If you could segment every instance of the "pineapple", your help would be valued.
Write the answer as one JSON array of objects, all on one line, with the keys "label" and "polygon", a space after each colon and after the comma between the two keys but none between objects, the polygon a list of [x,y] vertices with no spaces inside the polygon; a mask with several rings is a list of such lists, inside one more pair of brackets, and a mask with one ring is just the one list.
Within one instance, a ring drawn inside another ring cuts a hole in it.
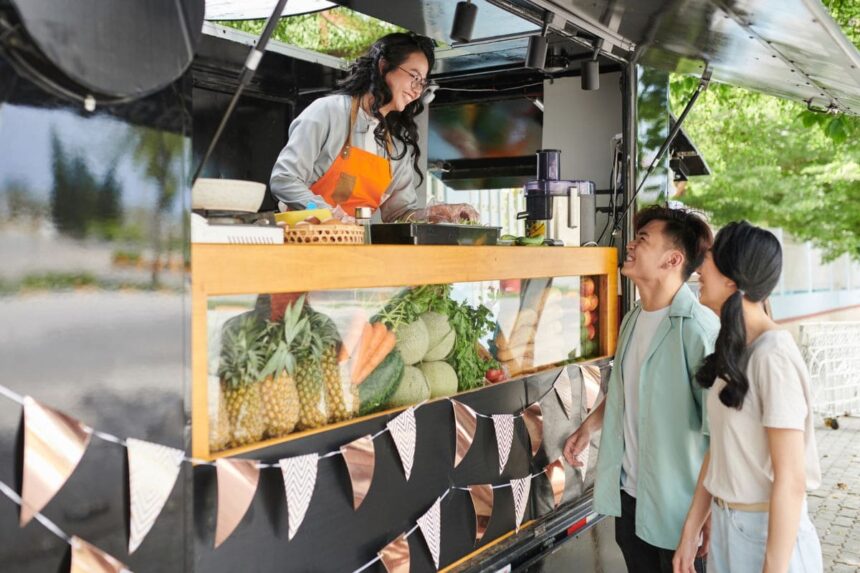
[{"label": "pineapple", "polygon": [[338,422],[353,418],[358,412],[359,406],[359,386],[351,383],[348,371],[342,373],[341,366],[338,362],[336,345],[330,345],[324,350],[322,358],[323,376],[325,381],[327,402],[329,410],[329,422]]},{"label": "pineapple", "polygon": [[296,382],[299,394],[300,410],[299,428],[304,430],[318,428],[328,423],[328,411],[324,380],[323,357],[327,347],[337,343],[337,332],[330,319],[306,306],[306,316],[308,320],[308,327],[304,332],[301,340],[298,345]]},{"label": "pineapple", "polygon": [[265,324],[250,315],[237,322],[237,327],[225,330],[225,337],[222,345],[221,358],[218,373],[221,379],[222,392],[231,428],[231,446],[236,447],[257,442],[262,439],[265,428],[263,415],[261,387],[259,374],[264,360],[265,344]]},{"label": "pineapple", "polygon": [[322,376],[326,392],[327,418],[328,422],[337,422],[350,419],[357,413],[359,404],[358,386],[352,384],[349,376],[341,374],[341,367],[338,360],[338,352],[341,341],[335,324],[330,318],[320,313],[313,313],[311,317],[311,328],[320,338],[319,342],[322,348],[320,360],[322,371]]},{"label": "pineapple", "polygon": [[214,452],[220,451],[229,447],[231,439],[231,434],[230,423],[224,396],[223,393],[223,388],[217,376],[210,376],[209,392],[210,392],[209,414],[210,418],[210,450]]},{"label": "pineapple", "polygon": [[267,334],[270,358],[262,373],[261,388],[266,429],[265,434],[271,438],[285,436],[294,430],[299,420],[299,397],[295,379],[296,361],[295,354],[297,343],[308,326],[308,319],[301,317],[304,300],[301,298],[293,304],[287,307],[282,319],[276,322],[270,322]]}]

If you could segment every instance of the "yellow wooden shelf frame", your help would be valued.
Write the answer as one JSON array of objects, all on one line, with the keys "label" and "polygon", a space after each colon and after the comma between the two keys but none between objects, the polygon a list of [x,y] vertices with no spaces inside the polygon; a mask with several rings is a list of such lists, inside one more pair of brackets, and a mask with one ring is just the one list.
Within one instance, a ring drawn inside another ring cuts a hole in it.
[{"label": "yellow wooden shelf frame", "polygon": [[613,248],[585,247],[504,247],[381,245],[234,245],[192,244],[192,289],[192,453],[196,458],[209,459],[251,451],[314,433],[354,423],[357,419],[248,446],[215,453],[209,451],[207,306],[209,296],[299,292],[325,290],[455,283],[508,279],[524,279],[594,275],[603,277],[598,284],[600,336],[600,356],[611,356],[615,350],[618,320],[617,250]]}]

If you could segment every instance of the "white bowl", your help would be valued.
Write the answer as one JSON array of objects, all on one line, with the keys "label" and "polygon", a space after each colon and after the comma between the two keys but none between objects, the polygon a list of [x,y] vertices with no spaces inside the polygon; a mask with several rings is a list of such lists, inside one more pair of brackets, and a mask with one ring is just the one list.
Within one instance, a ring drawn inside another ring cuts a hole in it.
[{"label": "white bowl", "polygon": [[257,212],[265,196],[266,185],[262,183],[240,180],[199,178],[195,183],[192,190],[192,209],[199,209],[225,211]]}]

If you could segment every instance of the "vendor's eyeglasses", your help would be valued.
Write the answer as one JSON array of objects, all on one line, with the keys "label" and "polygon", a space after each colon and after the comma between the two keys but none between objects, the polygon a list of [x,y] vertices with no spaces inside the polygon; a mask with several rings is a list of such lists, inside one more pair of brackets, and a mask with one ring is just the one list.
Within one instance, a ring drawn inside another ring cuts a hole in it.
[{"label": "vendor's eyeglasses", "polygon": [[419,88],[423,91],[429,84],[429,81],[415,73],[400,66],[396,66],[401,70],[410,75],[412,79],[411,84],[412,89]]}]

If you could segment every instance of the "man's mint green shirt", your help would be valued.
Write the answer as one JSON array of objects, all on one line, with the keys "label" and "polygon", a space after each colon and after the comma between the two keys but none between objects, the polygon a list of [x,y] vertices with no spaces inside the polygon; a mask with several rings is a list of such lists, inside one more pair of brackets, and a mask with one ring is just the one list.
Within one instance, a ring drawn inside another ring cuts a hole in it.
[{"label": "man's mint green shirt", "polygon": [[[640,370],[639,388],[636,535],[651,545],[672,550],[676,548],[693,495],[703,459],[709,444],[706,411],[706,391],[695,381],[695,373],[705,357],[712,352],[720,323],[715,314],[698,302],[686,283],[675,295],[667,317],[660,322]],[[624,449],[623,425],[625,404],[622,376],[625,351],[641,309],[640,302],[622,320],[614,365],[608,383],[594,494],[594,508],[598,513],[617,517],[621,515],[621,472]]]}]

